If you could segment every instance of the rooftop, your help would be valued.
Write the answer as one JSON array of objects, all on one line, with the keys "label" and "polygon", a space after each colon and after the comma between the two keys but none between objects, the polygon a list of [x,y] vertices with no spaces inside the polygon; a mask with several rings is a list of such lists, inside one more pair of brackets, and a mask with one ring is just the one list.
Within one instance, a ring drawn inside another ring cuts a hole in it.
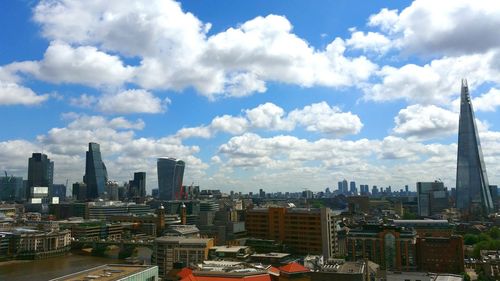
[{"label": "rooftop", "polygon": [[157,266],[134,265],[116,264],[108,264],[89,269],[50,280],[51,281],[79,281],[84,280],[107,281],[112,281],[119,280],[123,278],[145,270],[152,268]]},{"label": "rooftop", "polygon": [[217,252],[228,252],[235,253],[243,249],[247,249],[249,247],[247,246],[215,246],[210,248],[211,250],[213,249]]}]

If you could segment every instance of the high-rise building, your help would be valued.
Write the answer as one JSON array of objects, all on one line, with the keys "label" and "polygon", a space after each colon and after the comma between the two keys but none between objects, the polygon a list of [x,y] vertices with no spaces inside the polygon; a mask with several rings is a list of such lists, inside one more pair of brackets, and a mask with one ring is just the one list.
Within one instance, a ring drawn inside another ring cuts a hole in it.
[{"label": "high-rise building", "polygon": [[443,183],[439,181],[433,182],[417,182],[418,216],[432,216],[439,213],[444,211],[448,207],[448,200],[449,202],[448,194],[445,188]]},{"label": "high-rise building", "polygon": [[134,179],[130,181],[129,182],[128,198],[131,199],[136,199],[140,201],[144,201],[144,199],[146,196],[146,172],[135,172],[134,175]]},{"label": "high-rise building", "polygon": [[160,200],[174,200],[180,198],[181,196],[180,192],[183,181],[183,177],[185,165],[184,161],[173,158],[159,158],[157,161],[157,172],[158,176],[159,196]]},{"label": "high-rise building", "polygon": [[341,192],[344,194],[347,194],[348,192],[348,183],[346,179],[345,178],[342,182],[342,188]]},{"label": "high-rise building", "polygon": [[46,154],[38,153],[33,153],[31,158],[29,158],[28,167],[28,176],[26,192],[26,199],[32,198],[32,187],[47,187],[50,191],[52,188],[53,182],[54,162],[49,159]]},{"label": "high-rise building", "polygon": [[0,201],[8,201],[12,202],[12,201],[20,199],[19,192],[22,190],[23,186],[23,181],[22,177],[7,176],[7,175],[4,177],[0,177]]},{"label": "high-rise building", "polygon": [[350,190],[349,190],[351,194],[356,195],[357,193],[357,189],[355,181],[351,181],[350,184]]},{"label": "high-rise building", "polygon": [[106,184],[108,180],[107,169],[101,158],[100,145],[96,143],[89,143],[89,149],[86,153],[86,163],[85,174],[83,180],[87,187],[87,199],[94,199],[100,197],[105,191]]},{"label": "high-rise building", "polygon": [[457,174],[456,178],[457,198],[457,207],[465,217],[475,217],[490,214],[493,210],[493,205],[484,161],[473,110],[468,88],[467,81],[463,78],[461,88],[461,101],[459,122],[458,141]]}]

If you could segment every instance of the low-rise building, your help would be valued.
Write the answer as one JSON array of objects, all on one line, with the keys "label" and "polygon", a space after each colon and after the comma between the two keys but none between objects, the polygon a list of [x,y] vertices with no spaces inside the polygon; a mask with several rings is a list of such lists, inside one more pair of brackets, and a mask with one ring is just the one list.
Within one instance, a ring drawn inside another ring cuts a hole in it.
[{"label": "low-rise building", "polygon": [[211,247],[209,250],[209,257],[212,259],[237,260],[241,260],[246,259],[250,256],[251,252],[251,249],[247,246],[214,246],[216,247]]},{"label": "low-rise building", "polygon": [[135,281],[139,280],[144,281],[156,281],[160,280],[158,276],[158,266],[140,265],[114,264],[107,264],[67,275],[50,280],[51,281],[76,281],[85,280],[108,281]]},{"label": "low-rise building", "polygon": [[[1,243],[3,247],[2,251],[5,253],[5,257],[9,259],[40,259],[48,257],[63,255],[67,253],[70,249],[71,238],[71,234],[69,230],[58,230],[44,231],[26,228],[13,228],[0,230]],[[8,242],[8,249],[4,249]]]},{"label": "low-rise building", "polygon": [[155,239],[152,260],[152,264],[159,266],[159,276],[163,278],[173,267],[175,262],[182,262],[186,265],[203,262],[203,261],[208,259],[208,252],[210,248],[214,246],[213,239],[209,238],[208,239],[202,238],[187,238],[179,236],[165,236]]}]

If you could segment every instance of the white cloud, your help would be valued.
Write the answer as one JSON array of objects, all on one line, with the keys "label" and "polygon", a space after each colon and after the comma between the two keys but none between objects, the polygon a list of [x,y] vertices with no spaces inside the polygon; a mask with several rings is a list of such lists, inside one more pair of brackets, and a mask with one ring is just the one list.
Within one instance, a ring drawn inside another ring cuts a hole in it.
[{"label": "white cloud", "polygon": [[352,48],[356,49],[360,49],[366,52],[373,52],[383,54],[387,52],[392,46],[391,40],[384,35],[380,33],[376,32],[370,32],[356,31],[351,34],[351,38],[346,40],[346,45]]},{"label": "white cloud", "polygon": [[139,89],[132,89],[113,94],[104,94],[99,100],[97,104],[98,109],[103,112],[110,113],[128,114],[131,113],[160,113],[165,111],[167,105],[170,104],[170,100],[167,98],[162,101],[160,98],[156,97],[151,93],[145,90]]},{"label": "white cloud", "polygon": [[331,106],[324,102],[308,105],[301,109],[294,109],[287,114],[284,109],[272,103],[268,102],[251,109],[243,110],[244,116],[237,116],[225,115],[215,117],[208,126],[203,125],[197,127],[183,128],[178,131],[176,135],[181,138],[189,138],[193,137],[210,138],[216,135],[217,132],[223,132],[235,135],[239,135],[247,132],[260,130],[271,131],[292,131],[298,126],[302,126],[308,131],[339,137],[347,135],[359,133],[363,125],[359,117],[351,112],[342,112],[339,107]]},{"label": "white cloud", "polygon": [[[42,26],[42,35],[53,41],[42,62],[34,62],[32,72],[36,72],[39,78],[54,82],[80,83],[93,86],[121,84],[131,82],[147,89],[166,89],[179,91],[192,86],[200,93],[212,99],[221,96],[246,96],[256,92],[265,92],[267,80],[309,87],[317,85],[332,87],[348,87],[368,79],[377,66],[364,57],[349,58],[344,55],[345,43],[338,37],[323,50],[316,50],[303,39],[292,33],[292,25],[285,17],[274,15],[254,18],[234,28],[207,37],[206,33],[210,27],[209,23],[205,24],[190,13],[183,11],[178,3],[173,1],[152,1],[145,5],[141,2],[124,3],[120,1],[89,1],[82,3],[66,0],[40,2],[34,10],[34,20]],[[121,56],[139,58],[139,66],[123,66]],[[98,64],[93,58],[103,61]],[[84,55],[90,59],[83,60]]]},{"label": "white cloud", "polygon": [[308,131],[319,132],[335,136],[340,136],[359,133],[363,126],[362,122],[358,116],[349,112],[343,112],[337,107],[330,107],[325,101],[320,103],[312,104],[304,107],[303,109],[296,109],[290,112],[288,116],[288,120],[292,120],[292,122],[304,126]]},{"label": "white cloud", "polygon": [[285,111],[280,107],[272,103],[268,103],[262,104],[252,109],[245,110],[246,116],[250,123],[252,127],[257,128],[261,128],[269,130],[293,130],[294,124],[284,119]]},{"label": "white cloud", "polygon": [[496,107],[500,106],[500,90],[493,88],[486,93],[478,97],[474,98],[473,97],[472,103],[475,111],[495,111]]},{"label": "white cloud", "polygon": [[78,97],[74,98],[70,98],[69,103],[73,106],[85,108],[89,108],[94,106],[98,100],[99,99],[95,96],[90,95],[86,94],[83,94]]},{"label": "white cloud", "polygon": [[419,105],[412,105],[399,111],[398,115],[394,119],[396,125],[392,131],[396,134],[419,139],[428,139],[436,137],[442,137],[450,135],[457,132],[458,128],[458,114],[454,112],[432,105],[425,106]]},{"label": "white cloud", "polygon": [[472,91],[478,86],[488,82],[500,83],[500,75],[499,68],[495,68],[494,64],[497,53],[492,52],[482,55],[466,55],[458,57],[445,57],[441,59],[436,59],[427,64],[421,66],[413,64],[407,64],[399,68],[388,66],[384,66],[378,73],[382,81],[378,84],[364,86],[365,99],[377,101],[387,101],[401,99],[405,100],[411,103],[449,105],[454,97],[458,96],[460,92],[460,81],[463,77],[468,79],[470,91]]},{"label": "white cloud", "polygon": [[496,1],[490,1],[486,0],[480,1],[453,0],[445,1],[415,0],[409,7],[404,9],[399,13],[395,10],[382,9],[379,13],[371,16],[368,23],[371,26],[378,26],[387,33],[394,35],[396,43],[399,47],[408,52],[431,55],[454,55],[480,53],[493,49],[497,49],[500,44],[500,31],[498,27],[500,23],[500,4]]},{"label": "white cloud", "polygon": [[14,105],[18,104],[25,105],[34,105],[39,104],[45,101],[50,97],[46,94],[44,95],[38,95],[29,88],[22,86],[12,82],[5,82],[0,80],[0,105]]}]

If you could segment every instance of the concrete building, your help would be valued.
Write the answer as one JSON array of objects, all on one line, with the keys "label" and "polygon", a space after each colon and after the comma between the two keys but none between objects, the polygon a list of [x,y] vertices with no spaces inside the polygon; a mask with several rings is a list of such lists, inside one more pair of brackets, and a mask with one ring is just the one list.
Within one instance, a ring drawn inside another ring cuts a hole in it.
[{"label": "concrete building", "polygon": [[334,257],[336,239],[335,230],[335,221],[333,212],[328,208],[313,208],[309,209],[301,208],[269,207],[271,208],[265,208],[251,209],[246,212],[245,225],[249,237],[279,241],[287,245],[293,253],[302,254],[319,254],[323,255],[327,258]]},{"label": "concrete building", "polygon": [[100,266],[74,273],[50,280],[51,281],[76,281],[85,280],[108,281],[159,281],[158,270],[158,266],[140,265],[116,264],[108,264]]},{"label": "concrete building", "polygon": [[417,182],[416,186],[417,190],[418,211],[418,215],[422,217],[428,217],[433,216],[442,212],[449,207],[449,200],[447,191],[445,188],[443,183],[439,181],[433,182]]},{"label": "concrete building", "polygon": [[193,263],[200,263],[208,258],[209,249],[214,246],[213,239],[189,238],[170,236],[164,236],[155,239],[152,259],[152,264],[158,265],[159,271],[159,275],[162,279],[173,267],[174,263],[178,262],[182,262],[186,265],[189,265]]}]

